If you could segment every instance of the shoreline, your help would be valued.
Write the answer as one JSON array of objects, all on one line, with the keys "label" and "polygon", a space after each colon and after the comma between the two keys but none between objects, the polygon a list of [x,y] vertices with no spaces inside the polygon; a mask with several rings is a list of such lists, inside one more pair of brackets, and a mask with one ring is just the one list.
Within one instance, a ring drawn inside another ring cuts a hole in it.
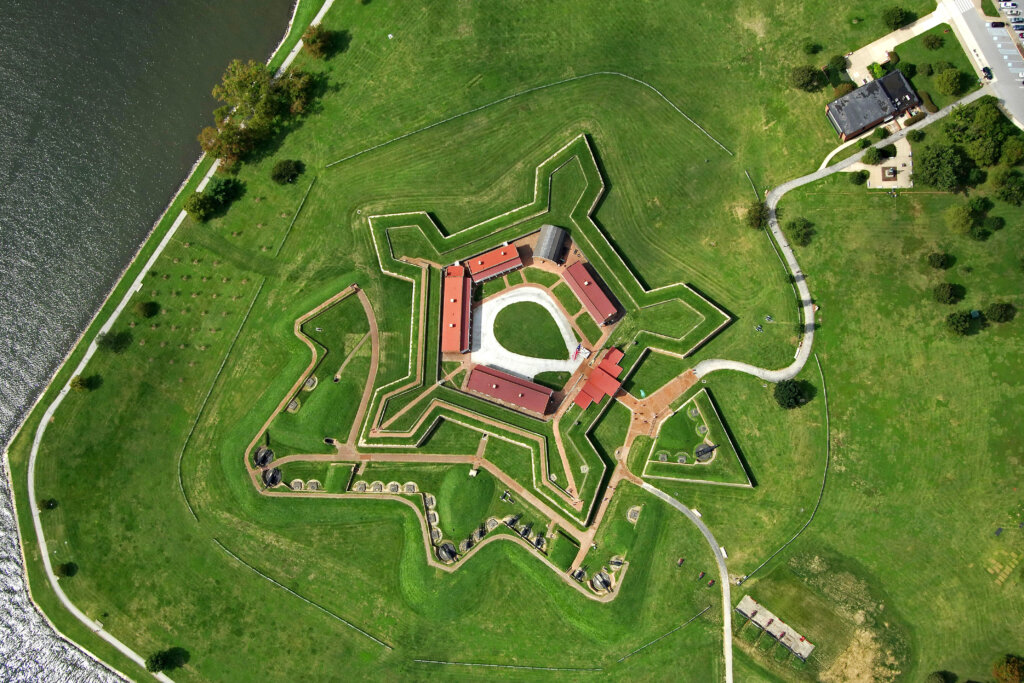
[{"label": "shoreline", "polygon": [[[35,599],[25,548],[26,540],[18,512],[19,505],[10,457],[10,448],[40,407],[60,376],[93,331],[93,337],[77,369],[83,369],[91,357],[96,337],[113,324],[138,288],[138,282],[133,282],[125,289],[126,279],[159,234],[160,240],[135,278],[141,282],[149,265],[156,261],[186,216],[183,209],[161,234],[161,226],[168,220],[175,205],[184,198],[186,189],[197,180],[197,173],[209,159],[204,151],[192,165],[109,290],[24,413],[4,445],[3,454],[18,549],[21,561],[21,571],[28,601],[53,634],[102,668],[127,680],[134,678],[97,655],[85,644],[71,639],[55,624]],[[95,622],[80,614],[56,583],[45,549],[45,541],[35,508],[34,475],[34,453],[29,456],[27,486],[30,509],[37,537],[36,541],[51,588],[66,609],[94,633],[112,645],[130,660],[141,663],[143,658],[108,634]],[[289,21],[281,39],[265,61],[269,65],[277,58],[291,38],[300,7],[306,0],[295,0]],[[294,38],[295,44],[278,69],[279,74],[290,65],[302,47],[301,35]],[[122,299],[98,330],[93,330],[107,308],[123,288],[125,293]],[[219,167],[219,160],[214,160],[198,182],[196,191],[200,192]],[[68,392],[70,377],[63,388],[50,402],[48,412],[54,412]],[[335,0],[325,0],[309,25],[318,25]],[[48,419],[44,416],[37,429],[33,451],[41,441]],[[164,674],[153,674],[158,680],[171,681]]]}]

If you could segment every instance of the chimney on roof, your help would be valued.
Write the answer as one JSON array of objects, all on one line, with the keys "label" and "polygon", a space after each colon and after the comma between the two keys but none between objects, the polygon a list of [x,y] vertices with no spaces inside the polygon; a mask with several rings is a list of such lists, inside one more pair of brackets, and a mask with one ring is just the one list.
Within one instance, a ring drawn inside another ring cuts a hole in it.
[{"label": "chimney on roof", "polygon": [[585,281],[583,282],[584,286],[590,285],[590,283],[589,281]]},{"label": "chimney on roof", "polygon": [[497,389],[498,387],[498,385],[496,384],[492,384],[492,389]]}]

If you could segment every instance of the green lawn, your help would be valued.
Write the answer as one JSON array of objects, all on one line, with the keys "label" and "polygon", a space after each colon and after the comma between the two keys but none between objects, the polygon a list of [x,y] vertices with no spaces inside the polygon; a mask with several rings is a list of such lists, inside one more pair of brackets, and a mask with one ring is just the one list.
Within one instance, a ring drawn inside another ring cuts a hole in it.
[{"label": "green lawn", "polygon": [[546,372],[536,375],[533,379],[533,381],[553,389],[558,390],[562,389],[571,376],[569,372]]},{"label": "green lawn", "polygon": [[537,284],[549,287],[558,283],[560,278],[556,274],[536,268],[531,267],[523,270],[522,273],[526,281]]},{"label": "green lawn", "polygon": [[556,322],[544,307],[534,302],[525,301],[512,304],[500,310],[495,319],[494,330],[495,339],[509,351],[532,357],[563,360],[568,358],[568,352]]},{"label": "green lawn", "polygon": [[[576,136],[587,133],[609,186],[595,213],[597,227],[649,288],[687,282],[728,311],[734,322],[689,360],[720,356],[777,368],[790,363],[796,343],[790,324],[751,330],[765,314],[795,322],[793,294],[769,240],[739,219],[752,194],[745,169],[762,190],[813,169],[836,142],[821,108],[828,93],[798,94],[784,83],[802,41],[812,33],[827,54],[848,52],[886,33],[876,3],[698,4],[657,1],[591,10],[576,3],[338,4],[325,16],[328,27],[350,31],[350,48],[325,63],[300,56],[297,64],[327,80],[323,98],[264,154],[237,171],[247,193],[224,215],[202,226],[186,220],[147,278],[141,294],[167,311],[154,322],[123,315],[114,330],[131,330],[133,345],[121,355],[97,354],[87,368],[105,380],[96,392],[69,395],[48,426],[36,466],[37,494],[61,501],[41,519],[55,562],[76,561],[81,572],[61,585],[78,607],[141,654],[180,645],[192,654],[176,681],[249,680],[255,661],[266,680],[468,675],[410,662],[425,659],[559,666],[601,666],[608,678],[707,681],[722,677],[719,593],[680,579],[674,558],[713,563],[702,536],[673,510],[627,484],[620,486],[589,563],[598,567],[617,551],[632,563],[617,599],[608,605],[589,602],[517,545],[492,543],[451,576],[425,565],[419,523],[407,507],[390,501],[269,499],[253,490],[243,468],[244,449],[309,362],[309,350],[293,336],[293,320],[350,284],[358,283],[373,305],[382,341],[378,386],[399,382],[409,371],[411,281],[381,276],[368,215],[425,210],[447,236],[531,201],[536,166]],[[943,667],[980,680],[997,653],[1021,650],[1019,578],[997,586],[987,568],[1019,544],[1018,502],[1006,483],[1022,477],[1013,425],[1022,422],[1019,320],[962,340],[944,336],[940,309],[927,298],[937,275],[920,264],[926,251],[947,244],[959,260],[948,276],[967,286],[970,306],[1019,295],[1022,211],[997,205],[1008,227],[981,244],[944,235],[939,212],[957,198],[921,191],[877,198],[840,178],[788,194],[782,207],[821,226],[814,244],[799,255],[822,315],[816,345],[828,383],[834,462],[823,505],[806,533],[774,562],[826,556],[864,599],[855,603],[910,681]],[[751,491],[658,482],[700,512],[728,551],[730,572],[750,571],[803,526],[817,498],[824,464],[824,389],[814,364],[802,373],[819,394],[797,411],[781,411],[758,380],[728,373],[707,380],[759,485]],[[35,411],[9,452],[32,595],[60,630],[131,676],[146,675],[67,614],[46,584],[27,504],[25,463],[42,410]],[[338,385],[323,378],[296,414],[272,426],[270,438],[283,452],[324,447],[321,436],[343,432],[369,362],[357,354]],[[676,304],[626,317],[620,335],[680,335],[706,322]],[[425,453],[474,453],[481,433],[446,420],[424,441]],[[520,482],[536,476],[531,449],[491,437],[484,452]],[[307,186],[277,186],[268,170],[281,158],[302,158],[316,183],[288,233]],[[261,572],[395,646],[390,652],[239,564],[214,539]],[[580,170],[569,165],[550,175],[554,210],[565,219]],[[654,92],[630,79],[605,73],[525,93],[529,88],[600,70],[644,79],[722,142],[727,153]],[[523,94],[325,168],[328,163],[514,93]],[[427,345],[424,383],[437,377],[437,319],[421,320]],[[597,472],[602,457],[585,449],[582,425],[569,435],[571,459]],[[351,341],[342,330],[321,340],[328,371]],[[706,616],[620,664],[619,657],[666,633],[709,604]],[[522,419],[439,387],[438,393],[513,422]],[[431,247],[413,228],[395,236],[396,250]],[[627,502],[645,505],[636,529],[622,526]],[[453,521],[472,518],[483,505],[473,492]],[[744,653],[736,672],[770,681]],[[427,282],[429,310],[438,310],[437,269]],[[345,478],[346,467],[328,468],[329,489]],[[914,0],[902,4],[923,17],[934,5]],[[584,315],[579,322],[590,342],[600,330]],[[603,261],[608,249],[595,238],[589,258]],[[970,459],[959,469],[937,452]],[[84,346],[58,378],[66,381]],[[106,304],[93,333],[118,301]],[[578,671],[549,677],[578,681]]]},{"label": "green lawn", "polygon": [[583,308],[581,303],[566,283],[560,283],[552,289],[552,292],[566,310],[570,316],[576,315]]},{"label": "green lawn", "polygon": [[623,384],[625,389],[639,398],[642,392],[646,395],[650,395],[680,374],[692,367],[692,363],[687,360],[652,351],[643,358],[638,368],[629,375]]},{"label": "green lawn", "polygon": [[[915,74],[909,78],[915,90],[928,92],[937,107],[942,108],[955,101],[964,95],[980,87],[979,78],[948,23],[940,25],[899,45],[894,49],[900,58],[898,66],[906,75]],[[955,95],[946,95],[939,92],[934,83],[934,75],[926,76],[919,70],[922,64],[934,64],[940,62],[949,62],[962,74],[963,90]],[[943,41],[942,47],[936,50],[927,49],[924,45],[924,41],[927,36],[939,36]]]}]

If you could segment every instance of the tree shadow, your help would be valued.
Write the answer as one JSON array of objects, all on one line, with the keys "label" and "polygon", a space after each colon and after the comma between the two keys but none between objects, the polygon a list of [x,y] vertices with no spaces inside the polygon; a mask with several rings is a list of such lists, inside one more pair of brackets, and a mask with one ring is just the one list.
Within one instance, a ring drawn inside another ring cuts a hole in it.
[{"label": "tree shadow", "polygon": [[163,652],[165,669],[175,669],[180,668],[190,661],[190,655],[189,651],[181,647],[172,647]]}]

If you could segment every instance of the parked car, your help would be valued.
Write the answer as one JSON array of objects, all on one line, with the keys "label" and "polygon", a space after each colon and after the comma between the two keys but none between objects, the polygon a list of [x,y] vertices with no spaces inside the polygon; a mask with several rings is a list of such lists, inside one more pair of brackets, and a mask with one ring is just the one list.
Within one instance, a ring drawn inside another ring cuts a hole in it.
[{"label": "parked car", "polygon": [[1016,3],[1012,2],[1000,2],[999,4],[1000,8],[1015,8],[1017,7]]},{"label": "parked car", "polygon": [[986,80],[990,80],[994,77],[990,68],[986,66],[987,67],[983,67],[982,71],[984,76]]},{"label": "parked car", "polygon": [[1015,9],[1011,9],[1004,12],[1009,16],[1013,16],[1020,15],[1022,11]]},{"label": "parked car", "polygon": [[1005,26],[1005,22],[995,21],[993,22],[988,22],[987,21],[986,26],[990,28],[1001,28]]}]

